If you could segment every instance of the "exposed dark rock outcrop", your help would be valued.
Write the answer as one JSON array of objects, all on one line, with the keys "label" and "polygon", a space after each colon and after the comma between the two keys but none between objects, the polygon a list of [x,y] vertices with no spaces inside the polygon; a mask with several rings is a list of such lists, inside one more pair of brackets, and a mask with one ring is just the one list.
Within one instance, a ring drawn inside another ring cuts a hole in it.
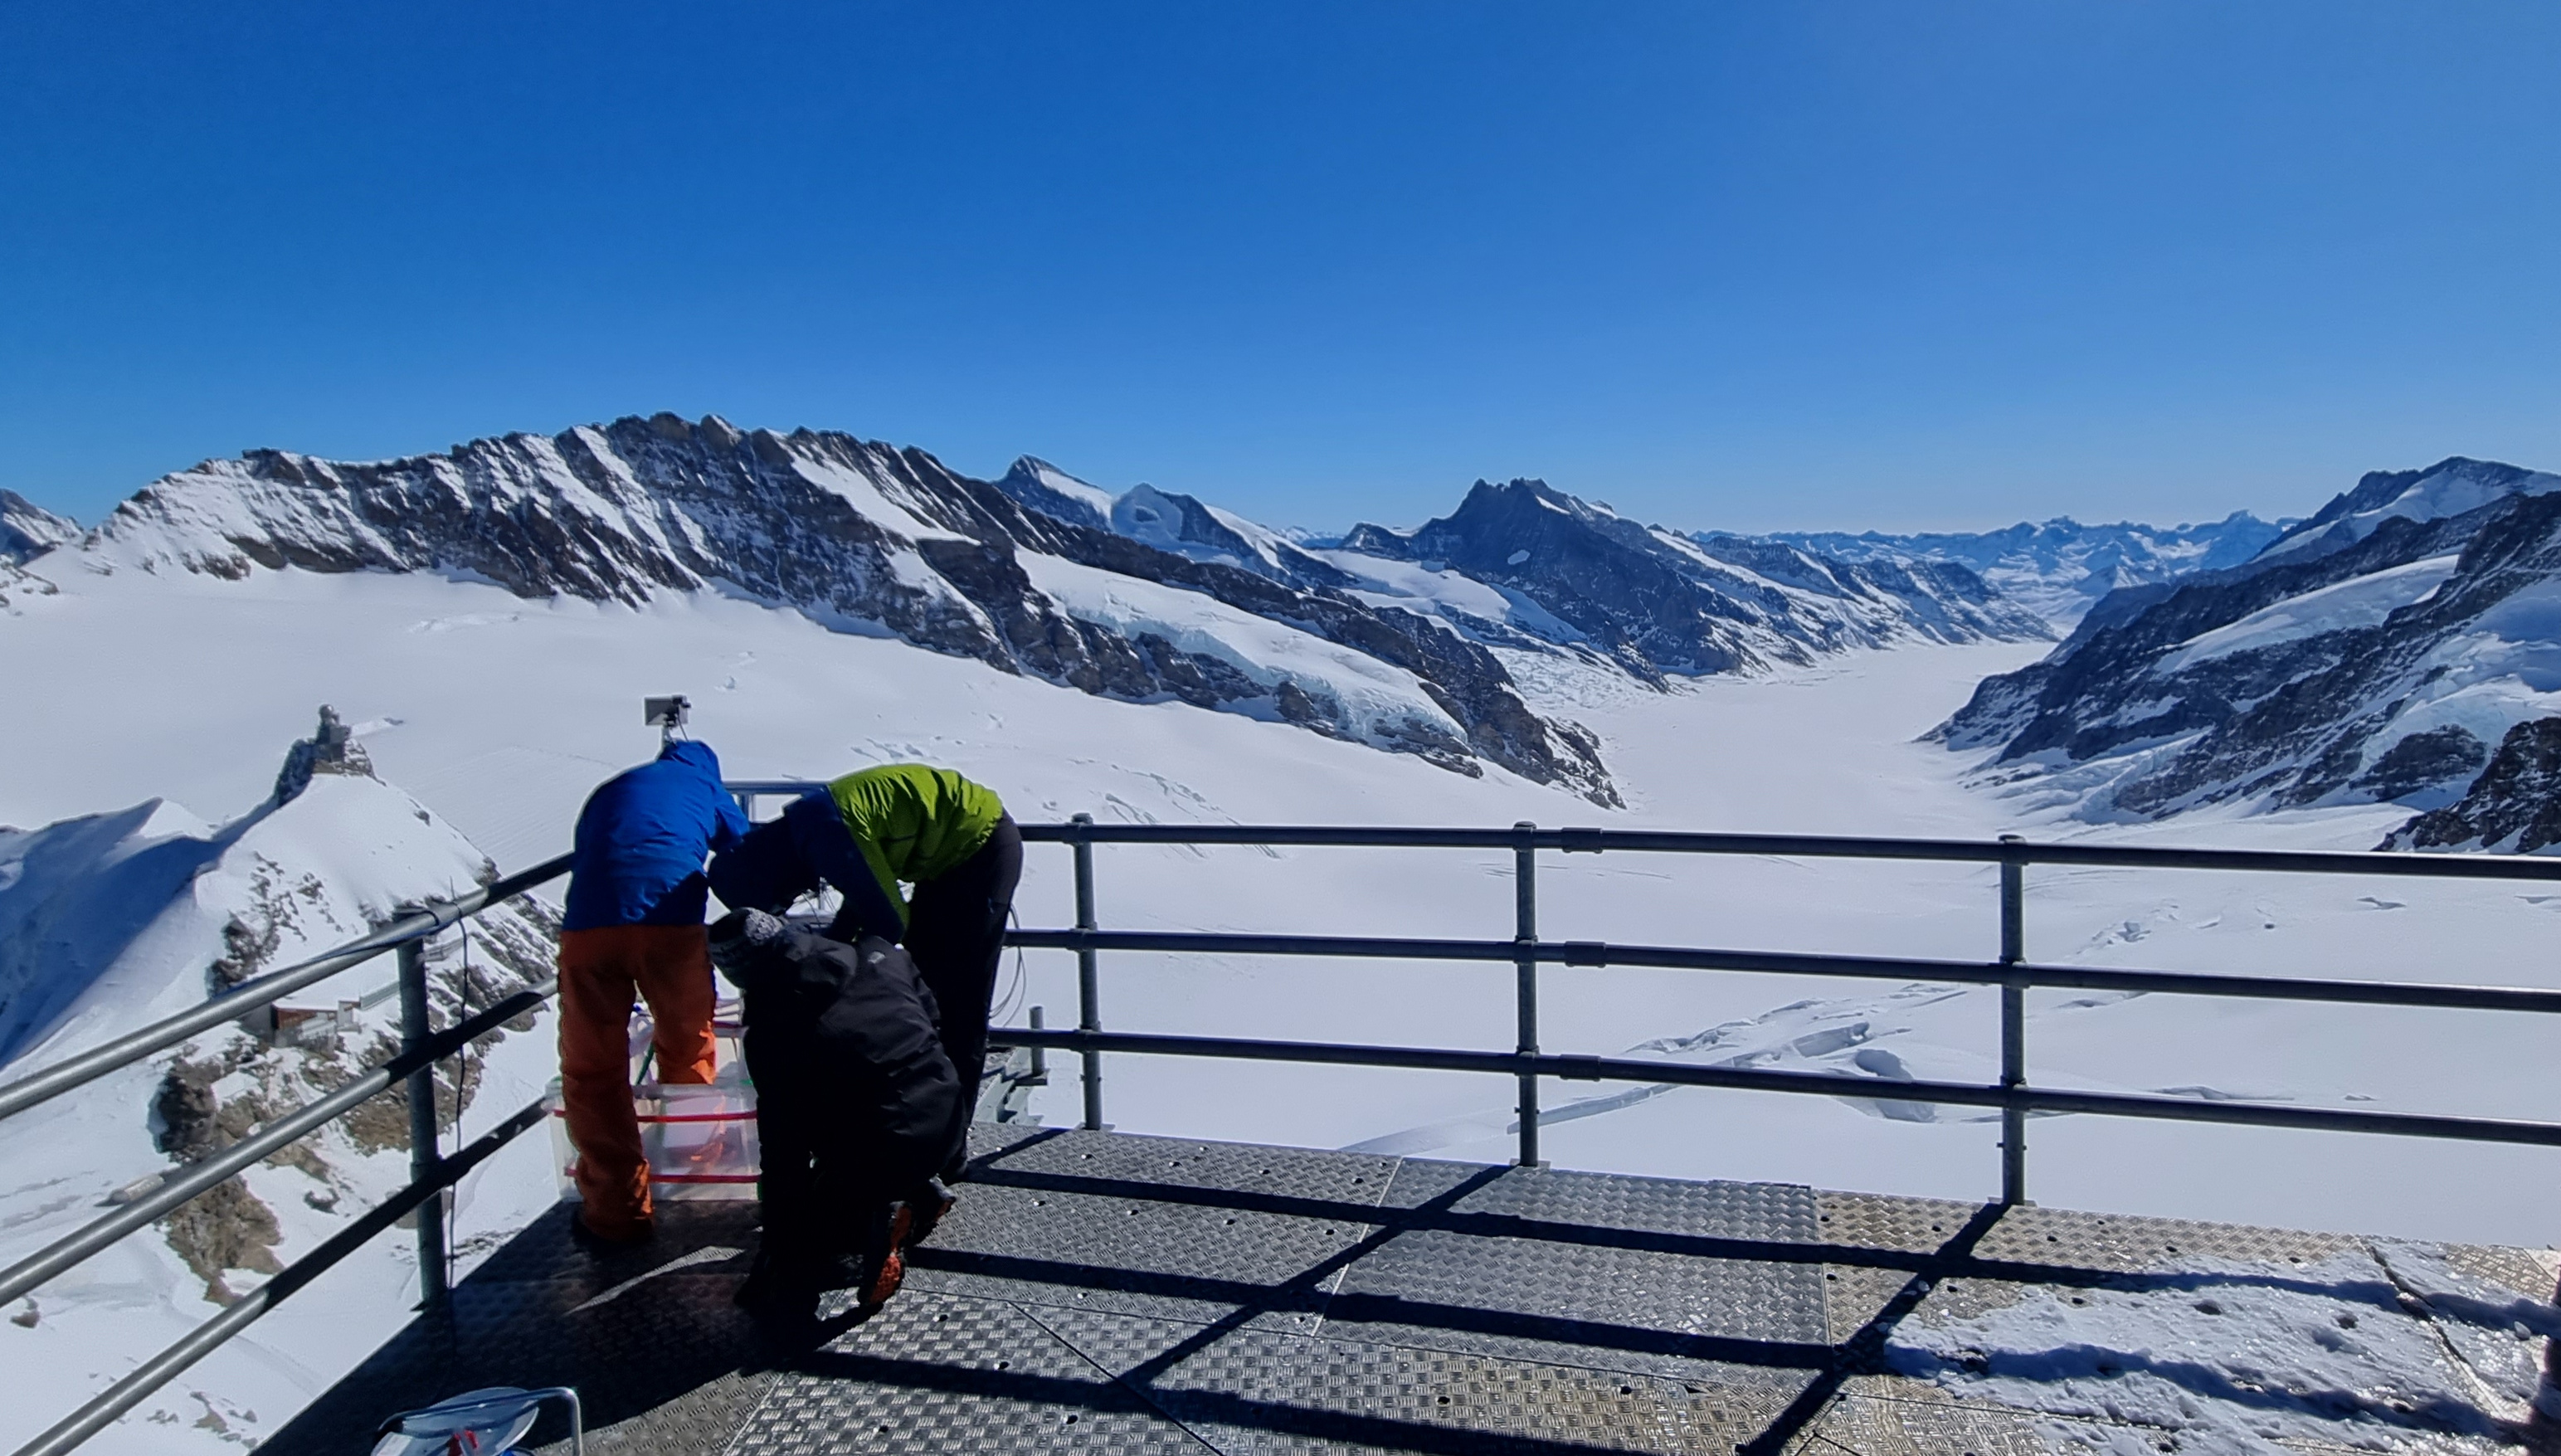
[{"label": "exposed dark rock outcrop", "polygon": [[2541,718],[2513,725],[2461,801],[2417,816],[2378,844],[2379,849],[2485,849],[2534,854],[2561,843],[2561,718]]}]

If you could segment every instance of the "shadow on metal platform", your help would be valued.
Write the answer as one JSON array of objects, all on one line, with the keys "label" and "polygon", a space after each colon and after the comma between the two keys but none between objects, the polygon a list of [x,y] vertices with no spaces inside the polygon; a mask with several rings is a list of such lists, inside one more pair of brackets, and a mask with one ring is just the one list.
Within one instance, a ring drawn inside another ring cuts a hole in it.
[{"label": "shadow on metal platform", "polygon": [[[418,1321],[261,1447],[277,1456],[363,1451],[383,1415],[482,1384],[575,1384],[586,1398],[596,1452],[1386,1451],[1563,1456],[1604,1451],[1781,1452],[1817,1438],[1863,1451],[2002,1453],[2042,1450],[2030,1415],[1880,1383],[1886,1340],[1922,1303],[1972,1287],[2233,1284],[2236,1274],[2157,1269],[2163,1245],[2265,1259],[2279,1284],[2307,1256],[2351,1241],[2146,1220],[1830,1194],[1791,1185],[1678,1182],[1104,1134],[979,1127],[959,1206],[917,1257],[901,1297],[860,1324],[845,1310],[814,1345],[768,1347],[730,1301],[755,1240],[753,1204],[671,1203],[653,1245],[601,1258],[569,1242],[567,1206],[552,1211],[457,1287],[450,1322]],[[2360,1413],[2414,1435],[2445,1430],[2443,1414]],[[2373,1292],[2379,1315],[2398,1298],[2387,1285]]]}]

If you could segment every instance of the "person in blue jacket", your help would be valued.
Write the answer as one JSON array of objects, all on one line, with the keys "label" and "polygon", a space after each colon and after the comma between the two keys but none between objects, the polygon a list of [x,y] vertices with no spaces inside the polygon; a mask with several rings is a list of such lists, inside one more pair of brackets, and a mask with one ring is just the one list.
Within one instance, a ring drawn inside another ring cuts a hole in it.
[{"label": "person in blue jacket", "polygon": [[585,1234],[607,1243],[637,1242],[653,1230],[649,1172],[632,1106],[628,1036],[635,994],[652,1012],[658,1080],[668,1083],[710,1083],[716,1070],[712,1015],[716,998],[707,946],[705,860],[711,851],[735,845],[751,825],[722,784],[718,761],[710,746],[690,739],[669,741],[656,761],[618,774],[594,791],[578,819],[560,952],[560,1051],[566,1123],[573,1144]]}]

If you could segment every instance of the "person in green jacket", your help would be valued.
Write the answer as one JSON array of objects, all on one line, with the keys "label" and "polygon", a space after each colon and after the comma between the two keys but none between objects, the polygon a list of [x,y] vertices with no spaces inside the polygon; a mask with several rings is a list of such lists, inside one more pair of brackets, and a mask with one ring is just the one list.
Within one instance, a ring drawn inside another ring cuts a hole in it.
[{"label": "person in green jacket", "polygon": [[[994,792],[952,771],[916,764],[878,766],[844,776],[793,802],[779,818],[757,826],[713,861],[708,875],[713,892],[731,909],[779,913],[823,882],[839,891],[843,904],[827,936],[849,944],[865,934],[905,946],[935,1001],[939,1037],[964,1087],[941,1176],[949,1183],[963,1172],[967,1126],[983,1064],[990,1002],[1022,860],[1021,833]],[[912,896],[902,898],[901,882],[915,886]]]}]

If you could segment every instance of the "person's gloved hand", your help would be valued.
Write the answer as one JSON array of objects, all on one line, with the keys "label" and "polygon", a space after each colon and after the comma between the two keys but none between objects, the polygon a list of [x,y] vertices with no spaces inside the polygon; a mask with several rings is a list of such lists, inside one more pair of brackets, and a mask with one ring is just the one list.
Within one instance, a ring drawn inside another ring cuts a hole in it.
[{"label": "person's gloved hand", "polygon": [[733,911],[713,925],[709,934],[709,953],[711,961],[724,977],[736,985],[762,954],[779,942],[788,927],[780,918],[760,910]]}]

